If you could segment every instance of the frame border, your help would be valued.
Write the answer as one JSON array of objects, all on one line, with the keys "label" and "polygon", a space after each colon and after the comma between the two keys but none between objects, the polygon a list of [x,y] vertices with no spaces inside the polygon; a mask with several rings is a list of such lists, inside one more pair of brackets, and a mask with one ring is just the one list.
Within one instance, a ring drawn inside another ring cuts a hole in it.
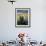
[{"label": "frame border", "polygon": [[[27,28],[31,27],[31,8],[15,8],[15,27],[20,28]],[[29,9],[29,26],[16,26],[16,9]]]}]

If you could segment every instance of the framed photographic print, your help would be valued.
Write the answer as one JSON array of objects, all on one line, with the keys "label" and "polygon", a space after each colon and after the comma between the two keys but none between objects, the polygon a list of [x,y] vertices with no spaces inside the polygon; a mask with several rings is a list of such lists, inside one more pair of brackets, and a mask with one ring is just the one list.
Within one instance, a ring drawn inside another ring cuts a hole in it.
[{"label": "framed photographic print", "polygon": [[31,9],[29,8],[15,8],[15,26],[18,27],[30,27],[31,25],[30,21],[31,21],[30,17],[31,15]]}]

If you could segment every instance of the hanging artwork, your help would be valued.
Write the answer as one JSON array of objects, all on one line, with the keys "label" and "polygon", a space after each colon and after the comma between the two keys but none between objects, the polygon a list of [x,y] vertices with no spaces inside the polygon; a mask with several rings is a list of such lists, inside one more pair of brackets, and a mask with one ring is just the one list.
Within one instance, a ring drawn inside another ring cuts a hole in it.
[{"label": "hanging artwork", "polygon": [[31,25],[30,20],[31,22],[30,16],[31,18],[31,9],[29,8],[16,8],[15,11],[15,26],[18,27],[30,27]]}]

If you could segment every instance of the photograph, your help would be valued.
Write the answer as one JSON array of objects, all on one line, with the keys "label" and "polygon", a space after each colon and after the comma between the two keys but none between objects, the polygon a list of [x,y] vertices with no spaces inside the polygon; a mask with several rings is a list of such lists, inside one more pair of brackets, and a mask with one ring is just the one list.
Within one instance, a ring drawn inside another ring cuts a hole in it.
[{"label": "photograph", "polygon": [[31,13],[30,12],[30,8],[16,8],[15,10],[16,14],[15,12],[15,19],[16,17],[15,22],[16,23],[15,26],[18,27],[30,27],[30,23],[31,25],[30,20]]}]

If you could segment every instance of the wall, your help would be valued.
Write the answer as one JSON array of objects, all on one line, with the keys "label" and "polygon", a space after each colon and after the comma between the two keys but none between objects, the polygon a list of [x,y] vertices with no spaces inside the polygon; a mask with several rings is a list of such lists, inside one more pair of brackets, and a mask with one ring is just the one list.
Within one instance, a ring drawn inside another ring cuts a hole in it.
[{"label": "wall", "polygon": [[[46,7],[42,7],[45,5],[42,0],[26,0],[28,1],[24,0],[17,0],[17,2],[12,5],[9,1],[8,3],[8,0],[0,0],[0,41],[5,40],[5,41],[8,40],[15,40],[16,39],[19,32],[24,32],[29,34],[31,38],[31,39],[39,41],[42,40],[46,40],[46,36],[45,38],[46,32],[45,34],[46,30],[45,32],[46,28],[45,29],[46,26],[46,20],[45,22],[46,18],[45,14],[46,16],[44,8]],[[16,28],[15,25],[15,8],[22,8],[20,7],[24,8],[23,7],[27,8],[31,8],[31,27],[29,28]]]}]

